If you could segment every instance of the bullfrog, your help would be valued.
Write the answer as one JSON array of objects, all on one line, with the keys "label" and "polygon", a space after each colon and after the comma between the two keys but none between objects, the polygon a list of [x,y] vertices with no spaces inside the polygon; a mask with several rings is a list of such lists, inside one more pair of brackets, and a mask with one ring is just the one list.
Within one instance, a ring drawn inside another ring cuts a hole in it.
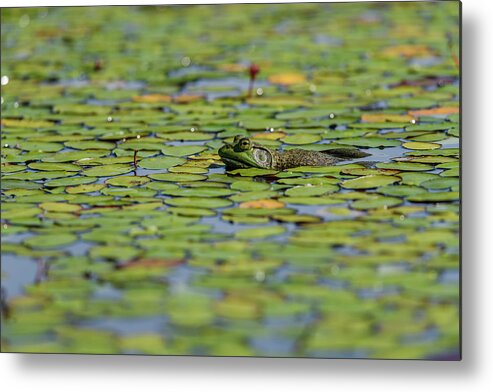
[{"label": "bullfrog", "polygon": [[219,155],[226,166],[227,170],[231,170],[243,168],[259,168],[277,170],[281,171],[290,168],[302,166],[329,166],[342,161],[365,157],[371,155],[354,148],[342,148],[330,149],[320,152],[301,149],[292,149],[285,151],[274,151],[266,147],[252,142],[248,137],[236,136],[232,144],[226,142],[218,151]]}]

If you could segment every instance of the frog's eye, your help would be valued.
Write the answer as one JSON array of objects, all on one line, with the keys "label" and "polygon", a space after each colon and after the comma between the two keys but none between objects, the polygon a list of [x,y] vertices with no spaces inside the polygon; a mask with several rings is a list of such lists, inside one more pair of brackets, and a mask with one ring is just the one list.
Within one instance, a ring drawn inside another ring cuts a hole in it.
[{"label": "frog's eye", "polygon": [[251,145],[251,143],[249,139],[248,138],[244,138],[239,141],[239,146],[241,150],[245,151],[250,149]]},{"label": "frog's eye", "polygon": [[257,163],[263,166],[268,167],[271,165],[272,159],[271,154],[267,151],[263,149],[259,148],[255,148],[253,152],[253,154]]}]

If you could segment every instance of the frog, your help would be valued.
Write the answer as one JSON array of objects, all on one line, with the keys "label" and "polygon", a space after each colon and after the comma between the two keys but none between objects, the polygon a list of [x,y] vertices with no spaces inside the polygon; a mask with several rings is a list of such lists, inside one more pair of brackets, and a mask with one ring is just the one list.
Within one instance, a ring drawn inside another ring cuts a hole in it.
[{"label": "frog", "polygon": [[233,143],[224,142],[224,144],[218,151],[219,156],[226,166],[226,170],[245,169],[252,168],[267,169],[279,171],[302,166],[330,166],[344,161],[366,157],[372,155],[355,148],[330,148],[328,145],[326,150],[320,151],[307,150],[299,148],[295,148],[283,151],[277,151],[253,142],[250,138],[238,135],[234,138]]}]

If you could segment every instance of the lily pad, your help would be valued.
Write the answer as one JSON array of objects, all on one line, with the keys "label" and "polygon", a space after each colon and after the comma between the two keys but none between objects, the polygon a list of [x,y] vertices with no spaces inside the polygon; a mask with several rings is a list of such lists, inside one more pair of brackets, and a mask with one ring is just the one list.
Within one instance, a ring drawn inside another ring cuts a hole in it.
[{"label": "lily pad", "polygon": [[110,260],[115,261],[127,261],[132,259],[139,255],[140,251],[132,246],[126,246],[119,244],[121,245],[116,245],[98,246],[91,248],[89,253],[91,257],[96,259],[101,258]]},{"label": "lily pad", "polygon": [[188,131],[186,132],[160,133],[157,133],[157,137],[165,140],[176,141],[204,141],[209,140],[214,138],[214,134],[195,131]]},{"label": "lily pad", "polygon": [[238,169],[231,171],[231,174],[235,175],[239,175],[245,177],[266,176],[273,175],[277,173],[278,172],[274,170],[255,168],[250,168],[248,169]]},{"label": "lily pad", "polygon": [[202,181],[207,179],[207,177],[203,175],[199,174],[175,173],[161,173],[157,174],[150,174],[148,178],[159,181],[176,182],[183,182]]},{"label": "lily pad", "polygon": [[450,192],[440,192],[428,193],[420,194],[408,197],[408,200],[414,202],[439,202],[459,200],[459,192],[452,191]]},{"label": "lily pad", "polygon": [[181,216],[190,217],[201,217],[212,216],[216,215],[216,212],[212,210],[206,208],[190,207],[171,207],[168,209],[171,213],[176,214]]},{"label": "lily pad", "polygon": [[108,154],[108,151],[102,150],[88,150],[84,151],[74,151],[62,152],[41,158],[42,162],[58,163],[63,162],[71,162],[78,161],[82,159],[87,159],[99,157],[102,157]]},{"label": "lily pad", "polygon": [[58,143],[42,142],[21,142],[23,143],[19,143],[19,148],[25,151],[49,152],[55,152],[60,151],[63,147],[63,145]]},{"label": "lily pad", "polygon": [[65,178],[52,180],[45,183],[44,186],[47,187],[52,188],[57,187],[72,186],[92,183],[97,181],[97,177],[68,177],[70,178]]},{"label": "lily pad", "polygon": [[330,197],[323,197],[319,196],[315,197],[311,196],[292,196],[288,197],[283,197],[278,200],[287,204],[304,205],[325,205],[340,204],[344,202]]},{"label": "lily pad", "polygon": [[439,189],[446,189],[454,186],[459,185],[459,180],[455,178],[436,178],[429,180],[425,181],[420,185],[424,187],[424,188],[436,190]]},{"label": "lily pad", "polygon": [[203,146],[191,145],[182,145],[180,146],[166,146],[161,149],[162,153],[166,155],[180,157],[188,156],[197,154],[207,149]]},{"label": "lily pad", "polygon": [[82,175],[90,177],[107,177],[125,174],[133,170],[131,166],[124,164],[115,164],[111,165],[105,165],[92,167],[88,169],[82,170]]},{"label": "lily pad", "polygon": [[40,208],[41,208],[46,211],[61,212],[78,212],[81,208],[79,205],[66,203],[47,202],[39,204]]},{"label": "lily pad", "polygon": [[147,169],[167,169],[174,166],[180,165],[186,162],[186,160],[181,158],[173,157],[152,157],[148,158],[145,158],[138,162],[138,166]]},{"label": "lily pad", "polygon": [[395,183],[401,181],[401,178],[399,177],[387,175],[369,175],[353,179],[347,180],[341,183],[341,186],[346,189],[367,189],[374,188]]},{"label": "lily pad", "polygon": [[287,144],[296,145],[301,145],[315,143],[321,140],[321,138],[319,135],[307,134],[297,134],[293,135],[290,135],[283,138],[282,141]]},{"label": "lily pad", "polygon": [[85,185],[80,185],[69,187],[66,188],[65,191],[70,194],[90,193],[99,191],[104,188],[104,184],[89,184]]},{"label": "lily pad", "polygon": [[404,197],[418,194],[423,193],[428,191],[425,188],[416,186],[408,185],[386,185],[388,186],[379,187],[376,191],[379,193],[389,196]]},{"label": "lily pad", "polygon": [[336,192],[339,188],[335,185],[324,185],[310,186],[307,185],[303,186],[297,186],[289,189],[284,193],[288,196],[292,196],[296,197],[303,196],[301,197],[308,196],[318,196],[323,195],[329,193]]},{"label": "lily pad", "polygon": [[109,185],[115,186],[132,187],[140,186],[149,182],[149,178],[141,176],[120,176],[108,179],[105,183]]},{"label": "lily pad", "polygon": [[380,208],[387,208],[395,206],[403,203],[402,199],[394,197],[375,197],[373,198],[365,199],[356,201],[351,204],[351,208],[358,210],[366,210]]},{"label": "lily pad", "polygon": [[57,163],[37,162],[33,162],[28,165],[30,169],[45,171],[60,171],[77,172],[81,170],[81,167],[77,165],[65,163]]},{"label": "lily pad", "polygon": [[376,166],[382,169],[393,169],[403,171],[413,171],[411,172],[425,171],[434,170],[433,166],[425,164],[420,163],[408,162],[395,162],[391,163],[377,163]]},{"label": "lily pad", "polygon": [[441,145],[436,143],[416,142],[407,142],[402,145],[405,148],[413,150],[432,150],[437,149],[441,147]]},{"label": "lily pad", "polygon": [[78,150],[106,150],[104,149],[110,150],[114,148],[115,144],[109,142],[97,141],[77,141],[75,142],[66,142],[64,143],[66,147],[69,147]]},{"label": "lily pad", "polygon": [[217,208],[229,206],[233,203],[226,199],[207,197],[208,198],[192,197],[176,197],[174,198],[170,198],[165,200],[166,204],[173,206],[182,207],[190,207],[213,208]]},{"label": "lily pad", "polygon": [[373,137],[362,137],[360,138],[351,138],[339,139],[338,142],[339,144],[355,146],[360,147],[392,147],[399,146],[401,143],[398,141],[389,139]]},{"label": "lily pad", "polygon": [[175,186],[175,187],[167,189],[162,189],[162,193],[168,195],[175,196],[204,198],[217,197],[230,196],[236,192],[223,188],[215,188],[207,186],[200,187],[196,188],[179,188]]},{"label": "lily pad", "polygon": [[253,181],[249,181],[239,180],[238,181],[234,181],[231,185],[231,189],[241,191],[261,191],[266,190],[270,188],[270,185],[267,183]]},{"label": "lily pad", "polygon": [[55,248],[73,243],[78,239],[75,235],[67,233],[58,233],[56,234],[49,234],[37,235],[29,238],[24,241],[24,244],[30,247],[40,249],[46,249]]},{"label": "lily pad", "polygon": [[235,237],[239,239],[253,239],[264,238],[279,235],[285,232],[285,228],[281,226],[266,226],[264,227],[255,228],[249,229],[244,229],[236,232]]}]

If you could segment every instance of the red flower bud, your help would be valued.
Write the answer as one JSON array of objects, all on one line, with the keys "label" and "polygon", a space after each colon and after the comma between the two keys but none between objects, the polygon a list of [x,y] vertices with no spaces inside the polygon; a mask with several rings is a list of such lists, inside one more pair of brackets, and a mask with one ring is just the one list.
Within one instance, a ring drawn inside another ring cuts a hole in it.
[{"label": "red flower bud", "polygon": [[97,72],[102,70],[103,68],[103,64],[102,60],[98,59],[97,58],[94,62],[94,66],[93,67],[94,71],[96,71]]},{"label": "red flower bud", "polygon": [[260,69],[258,65],[252,63],[249,68],[249,72],[250,76],[251,79],[255,79],[256,75],[260,72]]}]

